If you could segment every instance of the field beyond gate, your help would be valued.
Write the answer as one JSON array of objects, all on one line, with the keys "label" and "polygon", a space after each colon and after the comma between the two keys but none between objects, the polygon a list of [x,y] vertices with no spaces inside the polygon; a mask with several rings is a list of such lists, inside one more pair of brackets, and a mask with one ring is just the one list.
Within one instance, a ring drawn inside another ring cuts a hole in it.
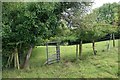
[{"label": "field beyond gate", "polygon": [[[39,46],[35,47],[32,53],[32,55],[30,61],[30,69],[26,70],[19,70],[7,69],[3,70],[3,78],[117,78],[118,76],[118,44],[118,40],[116,40],[116,46],[114,49],[112,46],[112,40],[110,45],[110,49],[107,53],[106,48],[107,48],[106,44],[106,41],[98,42],[96,43],[97,55],[93,55],[92,49],[92,45],[91,43],[85,44],[83,44],[83,47],[82,60],[80,60],[76,61],[75,45],[69,46],[61,46],[61,60],[59,63],[55,63],[50,65],[42,65],[45,63],[46,59],[45,46]],[[52,50],[52,47],[51,48]]]}]

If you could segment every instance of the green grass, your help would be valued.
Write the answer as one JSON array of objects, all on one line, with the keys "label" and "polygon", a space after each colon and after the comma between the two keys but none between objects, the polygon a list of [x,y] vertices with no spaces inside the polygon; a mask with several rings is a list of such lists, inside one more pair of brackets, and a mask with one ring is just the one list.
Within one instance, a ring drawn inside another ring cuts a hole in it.
[{"label": "green grass", "polygon": [[[50,65],[42,65],[45,63],[46,59],[45,46],[38,46],[33,50],[32,55],[30,61],[30,69],[26,70],[21,70],[7,69],[3,70],[3,78],[117,78],[118,76],[118,40],[116,40],[116,46],[114,49],[112,46],[112,40],[111,43],[111,49],[108,51],[106,51],[106,41],[98,42],[96,44],[97,52],[97,56],[93,55],[92,48],[92,44],[91,43],[85,44],[83,44],[83,47],[82,60],[76,60],[75,45],[69,46],[61,46],[61,60],[59,63],[55,63]],[[52,51],[54,51],[54,46],[51,46],[50,49]]]}]

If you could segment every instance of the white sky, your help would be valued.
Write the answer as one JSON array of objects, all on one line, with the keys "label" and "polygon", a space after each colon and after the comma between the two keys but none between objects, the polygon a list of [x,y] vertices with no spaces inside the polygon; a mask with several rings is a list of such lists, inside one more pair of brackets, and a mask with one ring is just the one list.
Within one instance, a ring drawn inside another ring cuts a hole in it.
[{"label": "white sky", "polygon": [[99,7],[106,3],[108,3],[119,2],[120,0],[94,0],[94,3],[92,9]]}]

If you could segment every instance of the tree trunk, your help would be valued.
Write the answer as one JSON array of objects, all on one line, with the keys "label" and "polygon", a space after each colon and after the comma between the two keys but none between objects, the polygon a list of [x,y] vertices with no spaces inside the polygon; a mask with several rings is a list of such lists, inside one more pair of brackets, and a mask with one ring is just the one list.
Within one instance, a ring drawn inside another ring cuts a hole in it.
[{"label": "tree trunk", "polygon": [[15,51],[16,55],[16,63],[17,67],[16,65],[17,69],[20,69],[19,62],[18,51],[16,47]]},{"label": "tree trunk", "polygon": [[14,52],[14,68],[16,68],[16,52]]},{"label": "tree trunk", "polygon": [[112,39],[112,35],[111,33],[110,37],[107,47],[107,51],[110,50],[110,42]]},{"label": "tree trunk", "polygon": [[22,48],[22,43],[20,43],[18,48],[19,58],[20,62],[19,60],[20,66],[21,66],[23,58],[23,53],[24,55]]},{"label": "tree trunk", "polygon": [[115,47],[115,37],[113,32],[112,36],[113,42],[113,47]]},{"label": "tree trunk", "polygon": [[22,68],[25,69],[29,67],[29,61],[32,51],[33,47],[31,45],[27,54]]},{"label": "tree trunk", "polygon": [[110,39],[108,43],[107,41],[107,52],[110,48]]},{"label": "tree trunk", "polygon": [[9,58],[8,58],[6,67],[9,67],[10,69],[10,57],[11,59],[10,55]]},{"label": "tree trunk", "polygon": [[19,68],[19,63],[18,52],[17,48],[15,48],[14,57],[14,68],[15,68],[19,69],[20,67]]},{"label": "tree trunk", "polygon": [[95,41],[93,40],[92,44],[93,50],[94,55],[96,55],[95,45]]},{"label": "tree trunk", "polygon": [[82,41],[81,39],[79,46],[79,58],[82,59]]},{"label": "tree trunk", "polygon": [[76,44],[76,58],[78,61],[78,44]]}]

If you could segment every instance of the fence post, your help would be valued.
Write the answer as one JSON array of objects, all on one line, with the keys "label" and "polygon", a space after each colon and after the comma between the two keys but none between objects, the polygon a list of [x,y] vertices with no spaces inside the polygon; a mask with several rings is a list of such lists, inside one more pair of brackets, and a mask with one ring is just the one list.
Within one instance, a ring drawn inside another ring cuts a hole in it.
[{"label": "fence post", "polygon": [[46,49],[47,61],[47,65],[49,61],[48,60],[48,43],[46,43]]},{"label": "fence post", "polygon": [[76,44],[76,58],[78,61],[78,44]]},{"label": "fence post", "polygon": [[60,60],[60,48],[59,43],[56,43],[56,50],[57,58],[57,62],[61,61]]}]

